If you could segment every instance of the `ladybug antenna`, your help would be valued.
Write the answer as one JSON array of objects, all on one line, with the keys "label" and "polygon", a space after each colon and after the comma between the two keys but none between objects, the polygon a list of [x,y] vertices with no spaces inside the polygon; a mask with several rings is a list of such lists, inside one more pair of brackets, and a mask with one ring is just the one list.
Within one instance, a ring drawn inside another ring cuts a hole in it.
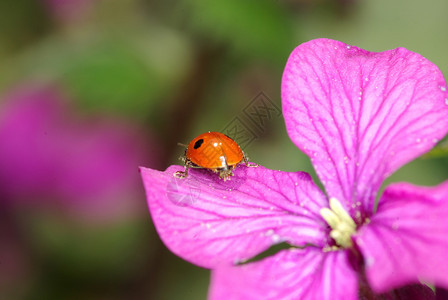
[{"label": "ladybug antenna", "polygon": [[185,144],[181,143],[177,143],[178,146],[182,146],[182,147],[186,148],[189,147]]}]

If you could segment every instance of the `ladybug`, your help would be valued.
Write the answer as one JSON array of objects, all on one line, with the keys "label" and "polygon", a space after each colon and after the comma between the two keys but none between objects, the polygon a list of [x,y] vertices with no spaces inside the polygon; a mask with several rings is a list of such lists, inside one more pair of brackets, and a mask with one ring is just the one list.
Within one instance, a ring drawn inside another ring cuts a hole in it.
[{"label": "ladybug", "polygon": [[234,175],[232,171],[236,166],[243,162],[249,167],[257,167],[258,165],[253,163],[249,163],[248,159],[237,143],[231,137],[219,132],[211,132],[209,131],[198,136],[191,141],[186,148],[184,157],[180,157],[184,162],[185,170],[175,172],[174,176],[178,178],[184,178],[187,176],[189,168],[200,168],[212,170],[214,172],[219,174],[219,178],[225,181],[230,179],[230,177]]}]

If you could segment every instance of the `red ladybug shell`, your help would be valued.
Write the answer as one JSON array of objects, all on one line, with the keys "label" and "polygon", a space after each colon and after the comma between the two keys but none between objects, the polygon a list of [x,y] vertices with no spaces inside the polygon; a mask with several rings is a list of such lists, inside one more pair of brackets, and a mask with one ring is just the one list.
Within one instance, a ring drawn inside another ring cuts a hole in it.
[{"label": "red ladybug shell", "polygon": [[189,144],[186,151],[186,158],[199,167],[215,170],[225,168],[232,168],[239,164],[243,160],[244,155],[241,149],[234,140],[224,134],[217,132],[206,132],[193,139]]}]

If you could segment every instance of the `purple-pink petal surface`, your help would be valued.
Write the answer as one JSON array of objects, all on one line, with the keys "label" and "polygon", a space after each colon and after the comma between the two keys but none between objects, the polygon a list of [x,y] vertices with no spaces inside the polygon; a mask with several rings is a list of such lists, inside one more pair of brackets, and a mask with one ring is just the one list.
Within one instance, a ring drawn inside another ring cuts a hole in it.
[{"label": "purple-pink petal surface", "polygon": [[320,299],[345,300],[358,299],[358,283],[357,274],[350,265],[346,251],[332,251],[324,253],[318,248],[309,247],[305,249],[294,249],[284,250],[272,256],[260,261],[234,267],[226,266],[219,267],[212,271],[212,276],[209,293],[209,300],[216,300],[289,299]]},{"label": "purple-pink petal surface", "polygon": [[420,55],[402,48],[377,53],[368,51],[336,41],[325,39],[318,39],[300,45],[292,53],[285,68],[282,81],[282,97],[283,111],[289,136],[296,145],[309,156],[319,177],[322,181],[329,197],[337,197],[350,211],[364,213],[368,215],[372,212],[375,198],[382,181],[391,173],[406,163],[432,148],[448,131],[448,94],[446,84],[441,72],[435,65]]},{"label": "purple-pink petal surface", "polygon": [[234,178],[225,182],[209,170],[190,170],[187,178],[181,180],[172,176],[175,172],[184,169],[178,166],[173,166],[162,172],[144,168],[140,168],[153,221],[161,238],[169,249],[179,256],[202,267],[212,268],[223,263],[231,264],[249,259],[275,244],[286,242],[299,247],[309,243],[321,246],[325,244],[328,231],[327,225],[318,213],[320,209],[328,205],[327,200],[308,174],[302,172],[290,173],[270,170],[260,166],[252,169],[243,165],[236,168]]},{"label": "purple-pink petal surface", "polygon": [[371,222],[361,228],[355,237],[356,243],[364,256],[367,278],[372,288],[377,292],[383,292],[396,287],[422,280],[448,289],[448,181],[436,187],[420,187],[405,183],[391,185],[385,190],[384,194],[380,200],[377,213],[371,218]]}]

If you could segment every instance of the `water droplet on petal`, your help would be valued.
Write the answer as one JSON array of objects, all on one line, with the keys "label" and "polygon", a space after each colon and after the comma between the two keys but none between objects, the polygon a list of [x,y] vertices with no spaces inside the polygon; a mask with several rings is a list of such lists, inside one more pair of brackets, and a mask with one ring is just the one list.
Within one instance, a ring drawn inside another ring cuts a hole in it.
[{"label": "water droplet on petal", "polygon": [[445,86],[439,86],[440,90],[444,92],[448,90],[447,89]]},{"label": "water droplet on petal", "polygon": [[369,81],[369,78],[367,77],[366,76],[365,81]]},{"label": "water droplet on petal", "polygon": [[374,258],[372,257],[366,257],[365,262],[365,263],[367,267],[372,266],[374,262]]},{"label": "water droplet on petal", "polygon": [[272,229],[268,229],[270,230],[266,231],[265,236],[270,236],[274,234],[274,230]]},{"label": "water droplet on petal", "polygon": [[351,45],[346,45],[346,49],[350,50],[352,48]]},{"label": "water droplet on petal", "polygon": [[276,243],[280,242],[281,239],[279,235],[275,234],[273,235],[272,236],[272,242]]}]

